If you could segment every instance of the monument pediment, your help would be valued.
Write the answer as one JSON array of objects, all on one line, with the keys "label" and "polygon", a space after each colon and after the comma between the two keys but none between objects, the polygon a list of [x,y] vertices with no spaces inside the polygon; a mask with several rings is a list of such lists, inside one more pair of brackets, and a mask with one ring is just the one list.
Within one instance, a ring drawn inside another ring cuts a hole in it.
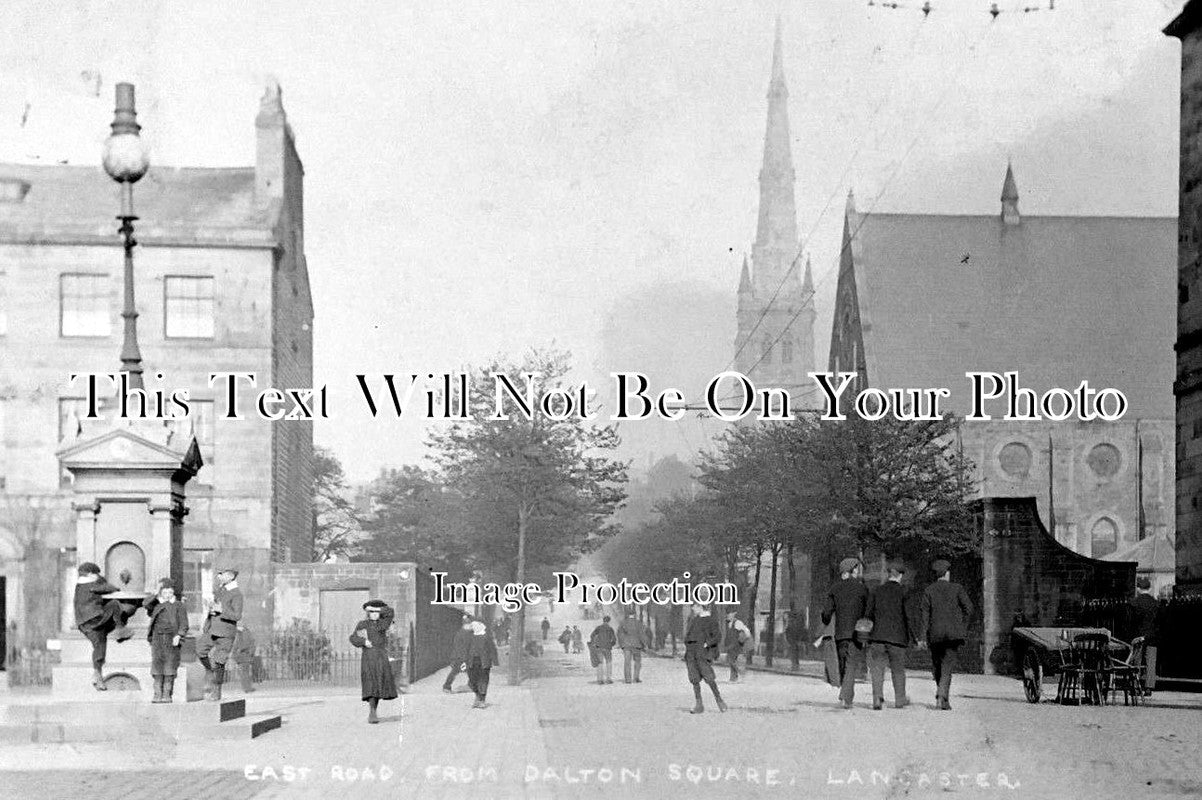
[{"label": "monument pediment", "polygon": [[83,434],[61,447],[57,454],[62,465],[69,469],[109,468],[148,469],[184,469],[194,474],[198,472],[203,463],[195,436],[190,433],[181,436],[178,431],[161,424],[147,424],[114,426],[90,436]]}]

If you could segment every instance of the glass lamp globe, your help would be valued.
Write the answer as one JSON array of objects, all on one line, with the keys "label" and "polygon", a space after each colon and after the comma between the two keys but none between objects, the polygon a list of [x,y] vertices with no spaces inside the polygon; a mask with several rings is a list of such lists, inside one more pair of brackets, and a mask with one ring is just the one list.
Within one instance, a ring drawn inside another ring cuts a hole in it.
[{"label": "glass lamp globe", "polygon": [[149,166],[149,156],[144,143],[136,133],[120,133],[109,136],[105,142],[102,161],[105,171],[111,178],[120,183],[135,183],[145,175]]}]

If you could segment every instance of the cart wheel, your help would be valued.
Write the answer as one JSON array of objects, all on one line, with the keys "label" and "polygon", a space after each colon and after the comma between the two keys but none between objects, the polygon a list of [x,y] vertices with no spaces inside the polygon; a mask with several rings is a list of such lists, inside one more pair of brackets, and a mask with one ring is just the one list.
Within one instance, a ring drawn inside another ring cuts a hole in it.
[{"label": "cart wheel", "polygon": [[1041,700],[1043,673],[1043,669],[1038,653],[1032,649],[1027,649],[1024,655],[1023,662],[1023,675],[1022,680],[1026,699],[1031,703],[1037,703]]}]

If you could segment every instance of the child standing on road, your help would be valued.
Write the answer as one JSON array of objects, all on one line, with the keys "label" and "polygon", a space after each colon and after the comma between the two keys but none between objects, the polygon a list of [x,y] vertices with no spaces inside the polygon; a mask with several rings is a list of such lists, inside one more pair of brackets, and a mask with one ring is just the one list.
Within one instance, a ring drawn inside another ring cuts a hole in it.
[{"label": "child standing on road", "polygon": [[150,621],[148,636],[151,646],[151,672],[155,685],[153,703],[172,703],[174,683],[180,663],[181,640],[188,632],[187,612],[182,601],[176,598],[174,584],[169,578],[159,580],[158,594],[143,603]]},{"label": "child standing on road", "polygon": [[368,617],[360,621],[349,638],[352,645],[362,650],[361,667],[361,679],[362,699],[369,703],[368,724],[379,723],[377,712],[379,700],[391,700],[397,697],[396,684],[387,652],[387,630],[392,624],[396,612],[382,600],[372,600],[362,605]]}]

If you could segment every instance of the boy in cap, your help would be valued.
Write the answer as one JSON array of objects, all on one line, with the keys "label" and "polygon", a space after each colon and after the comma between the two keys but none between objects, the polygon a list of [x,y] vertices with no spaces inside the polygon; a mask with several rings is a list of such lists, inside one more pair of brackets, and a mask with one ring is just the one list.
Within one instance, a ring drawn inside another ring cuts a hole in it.
[{"label": "boy in cap", "polygon": [[108,634],[113,634],[117,642],[124,642],[133,636],[132,632],[125,626],[129,613],[121,603],[113,599],[105,599],[104,595],[120,591],[101,577],[99,566],[91,562],[85,562],[79,565],[74,594],[74,608],[77,627],[92,645],[92,658],[94,670],[93,687],[99,691],[107,690],[103,675],[103,666],[106,659]]},{"label": "boy in cap", "polygon": [[176,595],[174,583],[167,577],[159,581],[157,594],[144,602],[144,607],[149,618],[148,636],[151,646],[151,674],[156,685],[152,703],[172,703],[173,688],[180,662],[181,641],[188,631],[187,613],[183,603]]},{"label": "boy in cap", "polygon": [[727,707],[720,694],[713,669],[712,663],[717,653],[720,637],[719,626],[707,607],[698,603],[693,605],[685,634],[685,654],[683,659],[686,663],[688,679],[692,685],[696,705],[689,713],[698,714],[705,712],[700,685],[703,680],[710,688],[720,711],[725,712]]},{"label": "boy in cap", "polygon": [[950,562],[940,558],[931,565],[937,579],[924,590],[919,640],[919,647],[930,645],[933,675],[937,686],[936,702],[938,710],[950,710],[950,684],[958,650],[967,638],[968,621],[973,612],[973,605],[964,588],[950,579]]},{"label": "boy in cap", "polygon": [[604,616],[601,624],[594,629],[590,637],[589,643],[600,659],[596,665],[597,671],[597,684],[612,684],[612,651],[617,642],[616,633],[610,625],[610,616]]},{"label": "boy in cap", "polygon": [[831,589],[820,617],[825,626],[834,620],[834,635],[839,669],[840,689],[840,700],[843,708],[850,709],[853,704],[855,679],[861,665],[863,644],[856,638],[856,622],[865,616],[868,600],[868,592],[860,578],[862,568],[859,559],[850,557],[842,560],[839,566],[841,578]]},{"label": "boy in cap", "polygon": [[487,628],[483,623],[474,621],[469,624],[469,637],[465,655],[465,659],[469,682],[469,686],[476,695],[472,708],[482,709],[487,707],[486,699],[490,678],[491,667],[499,665],[498,652],[491,636],[487,635]]},{"label": "boy in cap", "polygon": [[868,601],[867,618],[874,622],[869,638],[868,655],[873,693],[873,710],[881,710],[884,703],[884,674],[886,666],[890,669],[894,691],[895,707],[902,708],[908,705],[905,684],[905,664],[906,650],[912,638],[911,626],[906,609],[906,593],[901,583],[906,570],[900,562],[895,561],[888,564],[888,580],[873,591]]},{"label": "boy in cap", "polygon": [[197,644],[197,657],[206,670],[206,698],[220,702],[226,666],[232,653],[234,639],[242,617],[244,600],[236,579],[239,573],[236,569],[227,568],[219,571],[216,576],[217,587],[214,591],[214,599],[209,605],[202,635]]},{"label": "boy in cap", "polygon": [[730,672],[729,682],[734,683],[739,681],[738,661],[744,650],[750,643],[752,637],[747,625],[738,619],[737,612],[729,611],[726,615],[725,644],[726,644],[727,660]]}]

